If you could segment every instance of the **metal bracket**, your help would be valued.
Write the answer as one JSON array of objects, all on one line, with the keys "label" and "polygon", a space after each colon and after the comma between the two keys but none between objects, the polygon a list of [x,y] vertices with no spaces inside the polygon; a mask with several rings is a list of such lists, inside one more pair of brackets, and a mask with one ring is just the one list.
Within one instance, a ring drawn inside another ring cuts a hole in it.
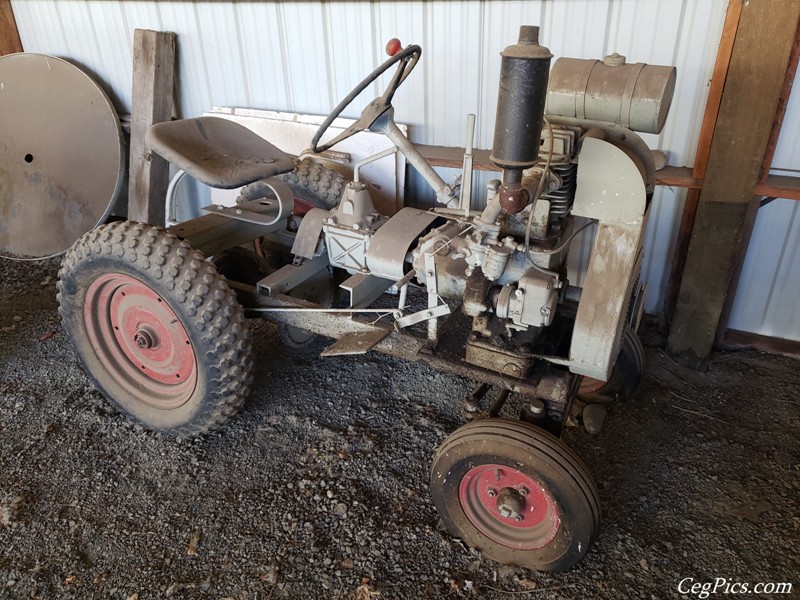
[{"label": "metal bracket", "polygon": [[294,240],[291,251],[292,254],[306,259],[310,259],[321,254],[324,249],[323,244],[319,241],[323,230],[323,222],[329,216],[329,211],[318,208],[313,208],[306,213],[302,220]]},{"label": "metal bracket", "polygon": [[350,277],[339,286],[350,293],[350,302],[349,304],[351,308],[362,308],[368,306],[390,288],[394,285],[394,281],[372,275],[359,273]]},{"label": "metal bracket", "polygon": [[[425,253],[424,257],[426,276],[426,286],[428,294],[428,308],[396,320],[395,327],[399,329],[428,320],[428,340],[435,344],[438,339],[438,318],[450,314],[450,307],[445,303],[440,303],[437,284],[435,257],[434,253]],[[405,296],[401,294],[401,307]],[[397,283],[401,284],[402,280]]]},{"label": "metal bracket", "polygon": [[435,319],[450,314],[450,307],[446,304],[442,304],[430,309],[426,309],[401,318],[396,320],[395,324],[398,329],[401,329],[427,320],[431,320],[429,324],[436,324]]},{"label": "metal bracket", "polygon": [[258,282],[256,287],[260,290],[264,290],[270,295],[277,293],[283,294],[296,287],[323,269],[329,266],[327,255],[323,255],[310,260],[306,260],[301,264],[288,264]]},{"label": "metal bracket", "polygon": [[291,214],[294,207],[294,198],[291,190],[287,184],[280,180],[272,178],[262,181],[275,194],[275,198],[261,198],[233,207],[228,207],[219,204],[202,207],[204,211],[242,221],[266,226],[270,226],[285,220]]}]

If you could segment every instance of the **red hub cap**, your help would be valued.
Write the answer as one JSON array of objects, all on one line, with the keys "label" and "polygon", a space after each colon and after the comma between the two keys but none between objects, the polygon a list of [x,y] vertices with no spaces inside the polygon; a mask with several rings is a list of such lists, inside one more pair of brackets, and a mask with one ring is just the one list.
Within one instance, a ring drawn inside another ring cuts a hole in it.
[{"label": "red hub cap", "polygon": [[505,547],[522,550],[534,550],[549,544],[555,537],[560,524],[559,511],[553,498],[536,480],[518,470],[499,464],[487,464],[473,468],[464,475],[459,486],[459,498],[462,509],[470,522],[484,536]]},{"label": "red hub cap", "polygon": [[127,275],[115,273],[101,276],[94,280],[87,289],[84,314],[88,337],[97,357],[103,366],[126,391],[138,399],[157,408],[168,409],[180,407],[191,397],[197,382],[197,366],[193,349],[185,328],[174,312],[160,296],[140,280]]}]

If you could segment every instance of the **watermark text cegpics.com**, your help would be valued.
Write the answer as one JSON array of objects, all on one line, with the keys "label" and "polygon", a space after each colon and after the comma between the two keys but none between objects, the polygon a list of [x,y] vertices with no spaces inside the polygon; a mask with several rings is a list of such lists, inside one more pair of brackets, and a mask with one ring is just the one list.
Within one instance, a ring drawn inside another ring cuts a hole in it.
[{"label": "watermark text cegpics.com", "polygon": [[678,585],[678,592],[685,595],[694,595],[701,599],[705,599],[714,594],[792,594],[792,583],[784,582],[761,582],[753,584],[746,582],[731,581],[725,578],[719,577],[711,581],[701,582],[692,577],[688,577],[681,580]]}]

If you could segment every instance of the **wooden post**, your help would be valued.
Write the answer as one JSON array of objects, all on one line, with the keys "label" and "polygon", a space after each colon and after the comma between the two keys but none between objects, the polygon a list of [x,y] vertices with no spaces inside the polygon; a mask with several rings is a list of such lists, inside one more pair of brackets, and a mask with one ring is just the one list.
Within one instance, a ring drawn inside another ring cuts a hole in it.
[{"label": "wooden post", "polygon": [[[762,161],[759,182],[764,185],[767,181],[779,138],[800,59],[800,22],[798,22],[791,55],[780,96],[765,155]],[[735,257],[734,268],[729,286],[729,290],[723,309],[717,333],[716,342],[722,343],[726,330],[750,241],[754,228],[758,211],[765,199],[760,195],[756,194],[751,200],[742,230],[740,247]]]},{"label": "wooden post", "polygon": [[710,150],[704,183],[701,191],[668,343],[668,350],[687,364],[699,366],[705,361],[712,348],[735,265],[748,207],[759,179],[762,162],[766,152],[791,53],[800,12],[800,0],[775,0],[771,2],[748,2],[743,6]]},{"label": "wooden post", "polygon": [[10,0],[0,0],[0,56],[8,54],[22,52],[23,50]]},{"label": "wooden post", "polygon": [[145,145],[145,133],[152,124],[170,120],[172,116],[175,57],[176,53],[176,38],[175,33],[136,29],[134,33],[134,51],[129,179],[128,219],[163,226],[165,222],[165,200],[169,179],[169,166],[166,160],[151,152]]},{"label": "wooden post", "polygon": [[[711,144],[718,114],[740,17],[743,0],[729,0],[728,7],[709,88],[706,105],[695,155],[692,177],[700,180],[704,179]],[[665,314],[667,325],[671,322],[676,303],[682,274],[685,267],[687,253],[700,193],[700,188],[691,188],[687,192],[678,236],[672,262],[665,300]]]}]

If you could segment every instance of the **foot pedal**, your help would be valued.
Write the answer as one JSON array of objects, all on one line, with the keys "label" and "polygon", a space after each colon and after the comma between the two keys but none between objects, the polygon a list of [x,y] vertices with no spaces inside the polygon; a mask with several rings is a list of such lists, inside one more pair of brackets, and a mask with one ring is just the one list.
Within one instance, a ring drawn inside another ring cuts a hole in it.
[{"label": "foot pedal", "polygon": [[377,328],[372,331],[347,333],[340,338],[333,344],[321,353],[322,357],[363,354],[369,351],[373,348],[389,335],[390,330]]}]

